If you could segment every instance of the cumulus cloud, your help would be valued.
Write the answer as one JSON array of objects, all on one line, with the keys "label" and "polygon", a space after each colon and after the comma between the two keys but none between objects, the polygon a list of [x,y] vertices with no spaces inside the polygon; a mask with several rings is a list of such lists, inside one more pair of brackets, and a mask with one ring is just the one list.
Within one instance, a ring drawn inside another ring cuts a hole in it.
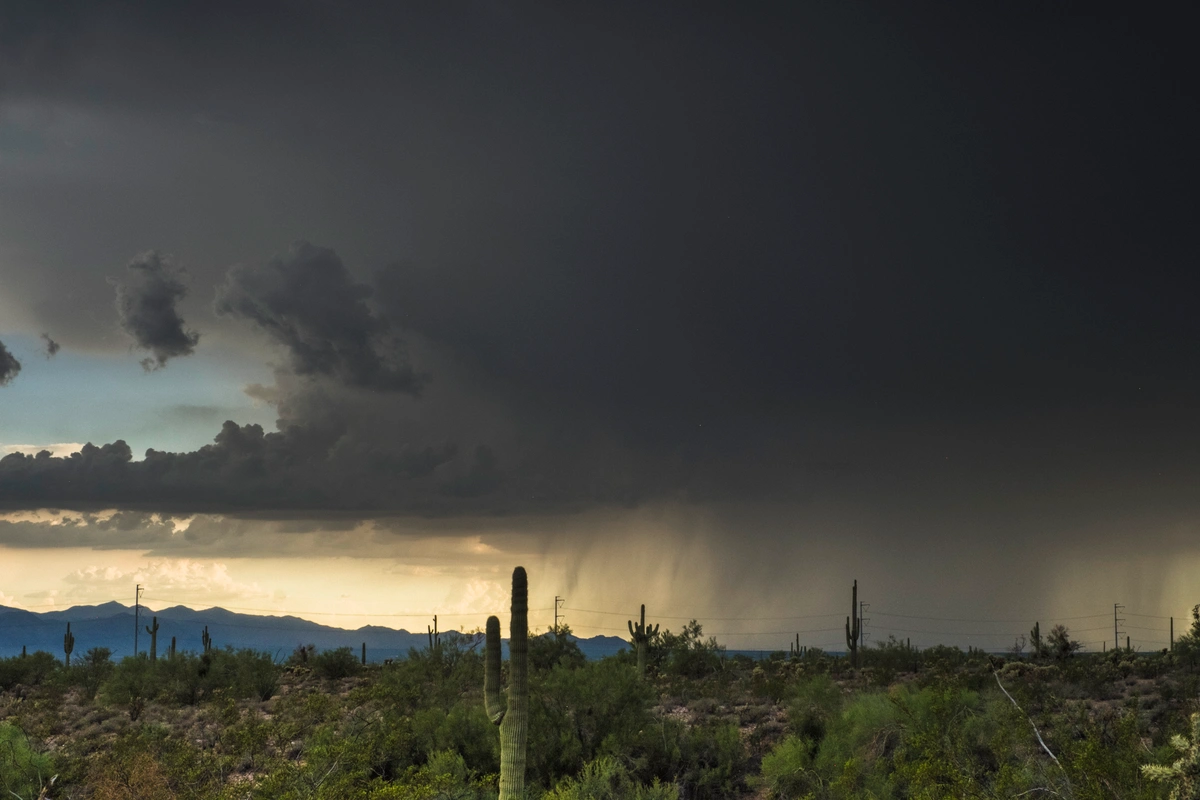
[{"label": "cumulus cloud", "polygon": [[61,345],[46,333],[42,333],[41,337],[45,343],[45,352],[47,358],[52,358],[60,351]]},{"label": "cumulus cloud", "polygon": [[83,593],[94,596],[113,596],[122,592],[131,584],[138,583],[165,602],[194,603],[212,603],[232,600],[270,597],[270,593],[257,585],[240,582],[231,575],[227,565],[219,562],[205,562],[184,558],[156,560],[134,570],[124,570],[114,567],[89,566],[72,571],[62,579],[72,587],[72,594]]},{"label": "cumulus cloud", "polygon": [[425,380],[408,362],[407,353],[384,319],[373,313],[367,302],[374,292],[369,286],[355,283],[335,251],[301,242],[262,265],[241,265],[231,268],[216,294],[216,313],[249,321],[287,350],[291,369],[298,375],[326,375],[353,386],[418,394]]},{"label": "cumulus cloud", "polygon": [[182,277],[187,273],[170,256],[156,251],[149,251],[136,257],[128,264],[125,280],[116,284],[116,307],[122,329],[135,339],[137,347],[149,351],[152,355],[141,361],[142,367],[148,371],[163,368],[170,358],[192,355],[201,335],[187,329],[175,306],[186,297],[187,289]]},{"label": "cumulus cloud", "polygon": [[6,347],[3,342],[0,342],[0,386],[7,385],[21,371],[21,364]]}]

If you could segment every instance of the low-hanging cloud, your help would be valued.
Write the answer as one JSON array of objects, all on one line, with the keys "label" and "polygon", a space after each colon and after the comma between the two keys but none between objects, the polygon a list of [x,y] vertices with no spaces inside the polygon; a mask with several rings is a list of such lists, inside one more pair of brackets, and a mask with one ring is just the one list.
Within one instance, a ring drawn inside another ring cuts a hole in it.
[{"label": "low-hanging cloud", "polygon": [[151,355],[140,362],[147,371],[163,368],[171,358],[192,355],[199,340],[201,334],[187,329],[175,306],[186,297],[187,288],[182,278],[185,272],[170,256],[156,251],[148,251],[134,258],[127,266],[125,280],[116,284],[116,304],[121,328],[135,339],[137,347],[149,351]]},{"label": "low-hanging cloud", "polygon": [[21,364],[12,354],[2,342],[0,342],[0,386],[6,385],[12,381],[21,370]]},{"label": "low-hanging cloud", "polygon": [[262,265],[239,265],[230,269],[216,296],[215,309],[217,314],[248,320],[288,351],[290,368],[298,375],[333,377],[348,385],[378,390],[419,393],[426,379],[410,365],[405,348],[395,337],[387,321],[373,313],[367,302],[374,292],[369,286],[355,283],[335,251],[301,242]]}]

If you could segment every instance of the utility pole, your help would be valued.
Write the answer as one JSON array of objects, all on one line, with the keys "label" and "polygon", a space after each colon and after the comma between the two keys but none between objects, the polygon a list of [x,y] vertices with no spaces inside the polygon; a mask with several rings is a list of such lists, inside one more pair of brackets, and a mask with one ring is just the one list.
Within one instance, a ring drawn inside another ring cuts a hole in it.
[{"label": "utility pole", "polygon": [[554,616],[554,632],[556,639],[559,637],[559,610],[565,602],[565,598],[555,595]]},{"label": "utility pole", "polygon": [[137,656],[138,652],[138,643],[140,608],[140,596],[144,590],[140,584],[136,585],[135,600],[135,644],[134,655]]},{"label": "utility pole", "polygon": [[863,616],[865,610],[869,609],[869,604],[860,600],[860,608],[859,619],[860,623],[859,627],[860,639],[860,646],[865,649],[865,637],[866,639],[865,624],[870,621]]},{"label": "utility pole", "polygon": [[1170,650],[1173,651],[1174,647],[1174,634],[1173,615],[1170,619]]},{"label": "utility pole", "polygon": [[1114,603],[1114,650],[1120,650],[1119,638],[1121,631],[1118,631],[1119,623],[1125,621],[1124,618],[1118,618],[1118,611],[1124,608],[1124,606],[1120,604]]}]

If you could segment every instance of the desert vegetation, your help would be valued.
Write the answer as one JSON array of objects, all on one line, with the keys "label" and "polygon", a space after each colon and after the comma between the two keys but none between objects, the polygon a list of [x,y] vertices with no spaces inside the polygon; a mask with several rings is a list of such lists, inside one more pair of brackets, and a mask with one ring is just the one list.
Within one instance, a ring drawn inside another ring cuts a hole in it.
[{"label": "desert vegetation", "polygon": [[[230,648],[113,659],[100,647],[68,660],[42,651],[0,660],[0,787],[7,796],[107,800],[118,798],[326,798],[478,800],[513,796],[547,800],[757,798],[1192,798],[1200,796],[1200,618],[1170,651],[1081,653],[1061,626],[1027,652],[998,655],[946,646],[917,649],[894,639],[857,649],[857,659],[800,647],[759,660],[727,654],[695,621],[676,633],[638,621],[633,638],[640,646],[602,660],[586,661],[565,627],[513,642],[509,661],[501,660],[499,620],[492,618],[485,636],[442,632],[431,645],[391,664],[366,666],[350,647],[319,652],[301,644],[288,658]],[[515,592],[511,627],[525,619]]]}]

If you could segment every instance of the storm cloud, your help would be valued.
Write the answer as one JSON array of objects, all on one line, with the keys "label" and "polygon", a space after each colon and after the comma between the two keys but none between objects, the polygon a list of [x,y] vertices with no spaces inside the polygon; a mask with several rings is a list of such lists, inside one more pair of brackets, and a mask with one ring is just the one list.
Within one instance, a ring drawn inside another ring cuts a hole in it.
[{"label": "storm cloud", "polygon": [[0,342],[0,386],[6,385],[14,379],[21,369],[21,364],[6,347],[3,342]]},{"label": "storm cloud", "polygon": [[298,375],[321,375],[333,377],[346,384],[371,389],[418,394],[425,379],[410,365],[403,344],[395,338],[387,322],[375,315],[366,303],[373,293],[371,287],[355,283],[334,250],[299,241],[284,255],[278,255],[261,265],[232,267],[217,292],[215,307],[216,313],[249,321],[287,351],[289,367]]},{"label": "storm cloud", "polygon": [[[70,458],[11,456],[0,463],[0,503],[318,518],[395,513],[498,518],[658,507],[762,509],[713,526],[723,561],[760,570],[796,532],[897,560],[954,551],[960,565],[1019,541],[1059,536],[1064,552],[1152,509],[1162,529],[1196,519],[1200,333],[1191,231],[1199,112],[1180,76],[1188,74],[1187,20],[1133,12],[1044,12],[1032,26],[1027,8],[900,9],[894,4],[612,4],[555,8],[497,4],[362,4],[349,16],[330,4],[218,4],[217,12],[81,1],[68,22],[43,3],[0,9],[2,159],[0,163],[0,316],[29,335],[48,329],[71,350],[118,351],[102,276],[151,241],[188,264],[190,296],[171,299],[161,338],[191,352],[186,319],[202,329],[220,367],[279,362],[274,385],[263,368],[225,381],[278,410],[278,427],[245,425],[228,399],[175,399],[232,418],[209,444],[135,458],[127,445],[140,433],[98,425],[70,439],[110,442]],[[312,240],[265,262],[258,260],[297,239]]]},{"label": "storm cloud", "polygon": [[169,359],[192,355],[200,337],[199,333],[187,329],[175,306],[187,295],[187,287],[183,281],[184,270],[168,255],[151,250],[141,254],[128,263],[124,280],[116,284],[116,306],[121,328],[133,338],[138,348],[150,351],[151,356],[141,361],[143,368],[149,371],[165,367]]},{"label": "storm cloud", "polygon": [[61,345],[46,333],[42,333],[41,337],[44,343],[46,358],[53,358],[61,349]]}]

